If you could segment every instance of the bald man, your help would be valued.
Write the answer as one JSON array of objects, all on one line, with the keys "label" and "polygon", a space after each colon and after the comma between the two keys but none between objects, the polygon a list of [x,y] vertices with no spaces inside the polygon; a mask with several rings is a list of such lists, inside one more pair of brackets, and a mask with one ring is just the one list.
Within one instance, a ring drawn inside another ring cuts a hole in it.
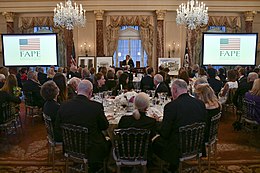
[{"label": "bald man", "polygon": [[111,143],[105,139],[104,135],[103,135],[102,131],[107,129],[109,124],[105,116],[104,111],[103,105],[97,102],[90,100],[92,94],[93,88],[92,83],[88,80],[82,80],[79,84],[77,90],[77,96],[67,102],[63,103],[60,108],[58,112],[57,122],[56,127],[60,127],[63,123],[71,124],[88,128],[89,134],[89,146],[88,155],[90,170],[90,172],[96,172],[99,168],[103,166],[102,164],[105,157],[107,157],[110,150]]}]

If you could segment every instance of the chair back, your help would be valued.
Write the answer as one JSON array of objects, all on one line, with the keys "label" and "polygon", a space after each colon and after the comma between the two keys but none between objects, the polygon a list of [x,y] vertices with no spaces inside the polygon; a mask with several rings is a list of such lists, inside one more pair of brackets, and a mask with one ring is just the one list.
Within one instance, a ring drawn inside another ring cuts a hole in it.
[{"label": "chair back", "polygon": [[35,106],[33,97],[33,93],[29,91],[25,91],[24,93],[25,99],[25,105],[31,106]]},{"label": "chair back", "polygon": [[244,118],[246,118],[248,120],[255,121],[256,114],[255,109],[255,107],[256,103],[254,101],[245,99],[243,101],[243,114]]},{"label": "chair back", "polygon": [[218,133],[218,129],[221,116],[221,112],[219,112],[219,113],[212,117],[211,119],[209,131],[209,135],[208,139],[205,139],[209,142],[207,143],[214,143],[217,139]]},{"label": "chair back", "polygon": [[147,160],[147,154],[148,146],[149,142],[150,130],[145,129],[129,128],[127,129],[116,129],[114,130],[115,138],[115,142],[114,140],[115,145],[115,149],[114,153],[116,157],[116,161],[125,160],[133,161],[142,160]]},{"label": "chair back", "polygon": [[51,143],[55,143],[54,134],[53,126],[51,118],[47,115],[43,113],[43,117],[44,119],[45,125],[47,132],[47,137],[49,142]]},{"label": "chair back", "polygon": [[67,157],[75,159],[81,159],[86,163],[88,159],[87,160],[88,149],[87,151],[88,145],[88,128],[83,127],[70,124],[64,124],[60,127],[62,128],[63,144],[64,155]]},{"label": "chair back", "polygon": [[12,113],[12,111],[10,103],[6,102],[2,103],[1,107],[3,119],[2,123],[4,124],[5,123],[11,122],[16,119],[17,115],[16,117],[16,114]]},{"label": "chair back", "polygon": [[181,153],[180,161],[182,161],[194,158],[202,155],[201,152],[204,137],[205,127],[205,123],[195,123],[193,124],[179,127],[179,132],[180,150],[180,155]]},{"label": "chair back", "polygon": [[226,104],[233,104],[233,98],[237,89],[238,88],[231,88],[228,90],[227,99],[225,103]]}]

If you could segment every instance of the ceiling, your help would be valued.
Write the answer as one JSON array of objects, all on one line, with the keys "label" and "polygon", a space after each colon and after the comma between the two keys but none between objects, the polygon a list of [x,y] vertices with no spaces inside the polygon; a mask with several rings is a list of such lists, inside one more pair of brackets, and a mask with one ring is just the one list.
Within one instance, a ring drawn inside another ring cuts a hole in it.
[{"label": "ceiling", "polygon": [[[175,11],[181,3],[186,3],[186,0],[156,0],[158,1],[152,0],[81,0],[77,0],[73,2],[82,3],[85,10],[90,11],[96,10],[115,11],[149,11],[160,10]],[[0,0],[0,12],[8,12],[25,13],[30,12],[28,13],[34,12],[32,13],[39,12],[52,12],[57,3],[65,1],[63,0],[59,1],[55,0]],[[260,11],[260,0],[228,0],[230,1],[222,0],[217,1],[213,0],[202,0],[209,8],[209,12],[221,12],[225,11],[232,12],[255,11]]]}]

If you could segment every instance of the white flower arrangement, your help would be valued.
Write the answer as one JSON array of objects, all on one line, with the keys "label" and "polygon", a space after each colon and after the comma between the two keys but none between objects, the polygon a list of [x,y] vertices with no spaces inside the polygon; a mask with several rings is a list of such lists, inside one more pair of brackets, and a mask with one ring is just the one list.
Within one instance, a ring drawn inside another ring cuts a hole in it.
[{"label": "white flower arrangement", "polygon": [[119,95],[115,97],[115,103],[117,103],[121,105],[128,105],[128,103],[133,103],[134,101],[134,97],[138,94],[134,91],[130,91],[132,92],[127,92]]}]

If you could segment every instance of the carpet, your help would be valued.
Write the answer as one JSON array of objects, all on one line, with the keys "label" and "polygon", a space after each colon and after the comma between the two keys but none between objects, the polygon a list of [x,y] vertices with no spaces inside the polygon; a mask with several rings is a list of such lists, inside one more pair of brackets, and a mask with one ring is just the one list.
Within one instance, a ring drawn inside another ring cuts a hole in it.
[{"label": "carpet", "polygon": [[[43,121],[41,117],[36,118],[33,125],[30,118],[24,118],[24,105],[21,103],[21,112],[23,124],[23,133],[11,134],[6,140],[1,133],[0,136],[0,173],[48,173],[52,172],[52,168],[47,159],[48,153],[46,135],[46,130]],[[212,172],[223,172],[227,173],[231,172],[242,173],[260,173],[260,136],[259,132],[249,133],[242,130],[240,131],[235,131],[232,126],[232,123],[236,120],[236,116],[229,112],[227,112],[222,117],[219,128],[219,139],[217,147],[218,148],[217,159],[217,165],[212,164]],[[55,157],[55,172],[59,173],[63,173],[65,164],[63,155],[59,147]],[[149,173],[159,173],[159,168],[149,169]],[[202,162],[203,166],[203,172],[207,172],[206,160]],[[193,165],[196,163],[189,162]]]}]

